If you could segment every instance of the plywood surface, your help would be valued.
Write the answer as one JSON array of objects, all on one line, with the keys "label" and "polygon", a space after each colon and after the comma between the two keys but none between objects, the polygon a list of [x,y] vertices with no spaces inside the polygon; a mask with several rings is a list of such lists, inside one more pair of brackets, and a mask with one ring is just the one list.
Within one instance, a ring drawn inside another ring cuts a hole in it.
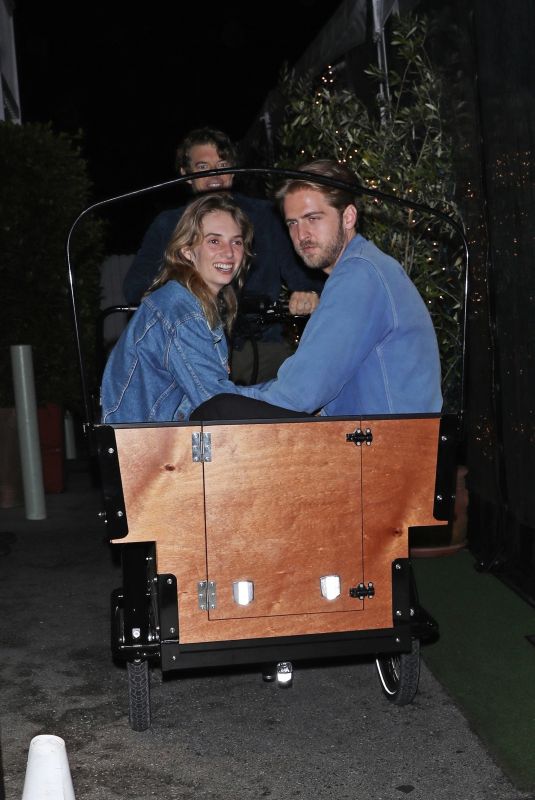
[{"label": "plywood surface", "polygon": [[[218,584],[218,604],[210,619],[351,611],[361,607],[361,601],[349,597],[349,588],[362,581],[362,531],[360,455],[345,439],[349,424],[334,422],[328,425],[313,423],[296,423],[245,426],[218,426],[211,429],[212,443],[212,462],[205,465],[208,576]],[[238,580],[252,580],[255,587],[255,601],[249,606],[239,606],[232,599],[232,582]],[[341,594],[336,600],[326,600],[320,592],[320,577],[337,574],[341,579]]]},{"label": "plywood surface", "polygon": [[[212,461],[204,464],[191,461],[191,434],[201,426],[115,429],[129,531],[122,543],[151,540],[157,541],[157,570],[177,576],[180,638],[183,643],[384,628],[392,625],[391,566],[393,559],[408,556],[408,526],[437,524],[432,515],[439,419],[386,419],[365,421],[339,420],[204,426],[212,438]],[[216,582],[217,607],[206,613],[198,608],[197,583],[205,578]],[[236,604],[232,595],[232,582],[239,580],[254,581],[255,599],[249,607]],[[332,574],[341,576],[341,596],[330,602],[321,596],[320,576]],[[362,601],[349,597],[349,587],[371,581],[376,588],[376,597]],[[373,445],[357,447],[345,438],[358,427],[372,429]]]},{"label": "plywood surface", "polygon": [[116,429],[116,438],[128,526],[128,536],[117,541],[121,544],[139,541],[156,541],[157,570],[159,574],[174,574],[177,580],[181,611],[185,616],[197,613],[197,582],[206,578],[206,558],[202,464],[193,462],[191,439],[193,431],[201,429],[192,426],[176,427],[163,427]]},{"label": "plywood surface", "polygon": [[443,524],[434,519],[433,514],[439,427],[440,418],[422,418],[417,419],[402,419],[362,420],[362,430],[368,428],[372,431],[373,441],[371,447],[363,446],[363,494],[365,504],[364,525],[365,572],[368,579],[380,586],[390,579],[392,560],[408,557],[408,527],[415,525]]}]

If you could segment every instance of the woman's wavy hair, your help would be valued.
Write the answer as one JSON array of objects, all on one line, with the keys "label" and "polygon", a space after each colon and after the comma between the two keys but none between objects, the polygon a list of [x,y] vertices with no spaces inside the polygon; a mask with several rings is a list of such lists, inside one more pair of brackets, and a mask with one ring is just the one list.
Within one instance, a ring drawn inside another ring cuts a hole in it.
[{"label": "woman's wavy hair", "polygon": [[[182,215],[175,229],[164,254],[164,264],[147,292],[153,292],[171,280],[176,280],[191,292],[198,299],[212,329],[221,321],[229,334],[237,315],[237,294],[242,288],[252,255],[253,226],[246,215],[229,196],[222,194],[203,194],[189,204]],[[215,211],[219,211],[229,213],[240,230],[244,243],[244,254],[242,262],[231,284],[223,287],[217,297],[213,296],[204,280],[191,262],[182,253],[183,249],[198,246],[202,240],[202,224],[206,215]]]}]

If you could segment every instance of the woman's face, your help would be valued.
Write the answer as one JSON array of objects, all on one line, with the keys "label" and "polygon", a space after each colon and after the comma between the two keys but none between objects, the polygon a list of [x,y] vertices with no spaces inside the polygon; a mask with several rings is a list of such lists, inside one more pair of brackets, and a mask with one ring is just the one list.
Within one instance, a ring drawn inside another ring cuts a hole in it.
[{"label": "woman's face", "polygon": [[183,249],[183,255],[191,261],[206,283],[215,297],[224,286],[229,284],[238,272],[244,258],[244,243],[242,233],[230,213],[223,211],[212,211],[205,215],[202,222],[202,240],[198,245]]}]

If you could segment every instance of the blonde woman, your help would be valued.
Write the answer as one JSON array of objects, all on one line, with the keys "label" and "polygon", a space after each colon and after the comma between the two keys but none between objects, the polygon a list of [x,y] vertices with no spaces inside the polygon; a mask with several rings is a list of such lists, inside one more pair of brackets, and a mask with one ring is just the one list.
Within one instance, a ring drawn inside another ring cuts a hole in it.
[{"label": "blonde woman", "polygon": [[204,194],[189,205],[180,219],[165,252],[163,267],[111,353],[104,372],[101,390],[102,421],[106,423],[174,421],[188,420],[192,410],[217,393],[237,391],[229,379],[227,340],[237,313],[236,289],[241,289],[252,254],[253,228],[244,212],[225,194]]}]

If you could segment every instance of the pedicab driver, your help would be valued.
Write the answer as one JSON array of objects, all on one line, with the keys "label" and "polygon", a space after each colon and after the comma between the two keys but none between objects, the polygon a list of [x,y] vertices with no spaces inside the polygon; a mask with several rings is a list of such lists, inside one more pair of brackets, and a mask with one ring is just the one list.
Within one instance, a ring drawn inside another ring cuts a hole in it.
[{"label": "pedicab driver", "polygon": [[[275,379],[255,386],[237,387],[237,394],[215,396],[193,411],[192,419],[244,419],[270,415],[270,409],[264,410],[261,401],[276,407],[306,414],[337,415],[380,415],[440,412],[442,405],[439,351],[431,317],[418,291],[401,265],[356,231],[357,210],[352,192],[319,184],[306,177],[287,180],[278,191],[277,196],[294,248],[308,267],[324,271],[328,275],[319,304],[307,324],[296,352],[282,364]],[[319,160],[303,166],[299,170],[353,184],[355,175],[335,161]]]}]

